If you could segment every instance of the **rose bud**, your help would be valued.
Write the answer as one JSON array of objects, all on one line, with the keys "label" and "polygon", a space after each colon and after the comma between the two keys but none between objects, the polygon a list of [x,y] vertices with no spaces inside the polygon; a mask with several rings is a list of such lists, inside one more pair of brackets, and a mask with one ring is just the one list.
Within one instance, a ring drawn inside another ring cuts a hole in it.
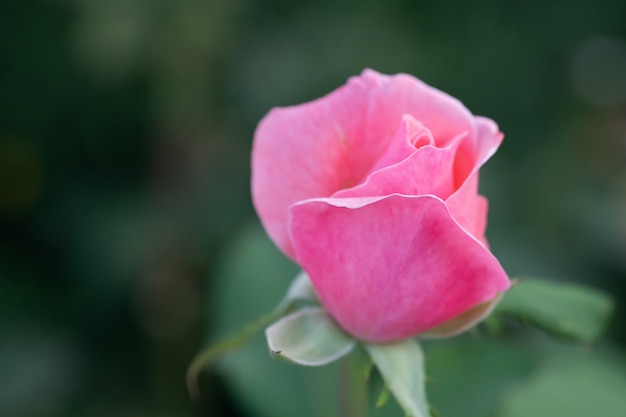
[{"label": "rose bud", "polygon": [[489,249],[485,237],[487,200],[478,193],[478,170],[502,143],[503,135],[492,120],[473,115],[457,100],[409,75],[386,76],[366,69],[362,74],[326,96],[305,104],[271,110],[259,124],[255,133],[252,155],[252,198],[263,226],[276,245],[308,274],[322,304],[345,331],[360,339],[373,342],[387,342],[422,334],[445,336],[457,333],[481,319],[510,284],[507,274]]}]

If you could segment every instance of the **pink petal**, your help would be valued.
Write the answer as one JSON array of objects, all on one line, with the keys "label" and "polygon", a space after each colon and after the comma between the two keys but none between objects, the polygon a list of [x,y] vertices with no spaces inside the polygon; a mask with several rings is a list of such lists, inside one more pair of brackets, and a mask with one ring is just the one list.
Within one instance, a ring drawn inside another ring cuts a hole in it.
[{"label": "pink petal", "polygon": [[466,232],[480,241],[486,246],[488,246],[484,235],[487,223],[488,202],[486,198],[478,194],[478,172],[474,172],[459,189],[446,200],[446,204],[453,217]]},{"label": "pink petal", "polygon": [[290,231],[300,264],[309,275],[324,306],[346,330],[360,339],[377,342],[392,341],[412,336],[446,321],[495,296],[509,287],[509,280],[495,257],[480,243],[464,231],[451,216],[443,201],[433,196],[408,196],[392,195],[380,198],[320,199],[307,201],[294,205],[291,211]]},{"label": "pink petal", "polygon": [[433,139],[429,131],[407,114],[403,119],[403,123],[386,153],[381,159],[381,168],[372,172],[364,182],[353,188],[341,190],[333,195],[334,198],[375,196],[385,196],[391,194],[420,195],[429,194],[445,199],[454,192],[454,169],[455,155],[459,144],[467,135],[463,134],[444,148],[432,147]]},{"label": "pink petal", "polygon": [[474,117],[477,129],[477,141],[474,162],[469,174],[462,174],[467,177],[460,183],[457,191],[445,201],[453,216],[466,231],[487,246],[486,240],[484,235],[487,223],[488,201],[478,194],[478,187],[479,169],[495,152],[503,140],[503,136],[495,122],[487,118],[481,117]]},{"label": "pink petal", "polygon": [[477,159],[476,166],[477,168],[483,165],[496,151],[502,142],[504,137],[503,133],[499,131],[497,124],[493,120],[480,116],[475,116],[475,124],[477,131]]},{"label": "pink petal", "polygon": [[430,130],[437,146],[446,147],[458,134],[466,132],[473,141],[476,126],[470,113],[460,102],[408,75],[385,76],[367,69],[361,76],[351,78],[348,84],[317,100],[293,107],[274,109],[261,121],[256,131],[252,155],[252,193],[254,205],[270,237],[290,258],[295,256],[287,231],[289,207],[296,202],[312,198],[327,197],[342,189],[352,187],[363,181],[387,148],[405,114],[411,115]]},{"label": "pink petal", "polygon": [[385,151],[373,167],[370,172],[374,172],[398,163],[415,153],[415,151],[423,146],[428,145],[434,146],[434,139],[431,132],[411,115],[406,114],[402,116],[396,133]]},{"label": "pink petal", "polygon": [[455,174],[455,188],[460,188],[464,182],[486,162],[495,152],[503,140],[503,135],[499,130],[497,124],[490,119],[475,115],[474,120],[476,134],[462,144],[456,155],[456,159],[454,164]]}]

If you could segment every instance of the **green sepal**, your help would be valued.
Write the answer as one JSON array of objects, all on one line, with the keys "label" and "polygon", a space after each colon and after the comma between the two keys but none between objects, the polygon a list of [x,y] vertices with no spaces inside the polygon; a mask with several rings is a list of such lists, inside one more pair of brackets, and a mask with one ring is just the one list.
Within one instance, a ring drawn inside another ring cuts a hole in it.
[{"label": "green sepal", "polygon": [[375,344],[365,343],[364,346],[381,374],[385,383],[400,405],[407,414],[412,417],[431,417],[425,391],[424,357],[420,346],[415,339],[406,339],[398,342],[385,344]]},{"label": "green sepal", "polygon": [[356,346],[356,341],[345,333],[321,307],[305,307],[281,319],[266,329],[266,335],[269,349],[272,356],[302,365],[311,366],[318,366],[330,363],[348,354]]},{"label": "green sepal", "polygon": [[286,314],[297,302],[317,302],[317,296],[313,286],[308,276],[304,271],[300,271],[291,283],[284,297],[275,309],[277,314]]}]

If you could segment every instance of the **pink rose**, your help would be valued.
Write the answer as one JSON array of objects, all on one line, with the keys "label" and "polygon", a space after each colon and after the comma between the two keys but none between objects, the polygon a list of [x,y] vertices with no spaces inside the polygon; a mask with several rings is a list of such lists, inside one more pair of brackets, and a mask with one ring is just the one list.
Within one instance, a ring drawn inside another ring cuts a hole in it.
[{"label": "pink rose", "polygon": [[459,101],[409,75],[386,76],[366,69],[361,76],[351,78],[346,85],[317,100],[296,106],[272,109],[259,124],[255,134],[252,156],[252,194],[255,207],[268,234],[280,249],[307,272],[323,306],[347,332],[363,340],[378,342],[398,340],[444,327],[462,314],[466,317],[481,309],[510,286],[509,279],[496,258],[490,253],[485,238],[487,200],[478,194],[478,170],[500,145],[503,135],[492,120],[472,115]]}]

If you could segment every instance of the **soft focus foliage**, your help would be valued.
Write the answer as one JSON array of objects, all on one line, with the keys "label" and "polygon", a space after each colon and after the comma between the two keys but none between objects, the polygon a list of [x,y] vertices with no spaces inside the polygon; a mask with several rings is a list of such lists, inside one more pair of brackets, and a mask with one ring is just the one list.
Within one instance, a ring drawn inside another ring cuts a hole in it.
[{"label": "soft focus foliage", "polygon": [[[270,359],[261,335],[236,356],[228,357],[200,379],[201,401],[190,402],[184,383],[185,369],[207,336],[214,339],[274,308],[298,269],[277,252],[255,222],[249,195],[249,153],[254,126],[270,107],[305,102],[326,93],[367,66],[385,73],[408,72],[462,100],[474,112],[496,119],[507,137],[498,153],[481,171],[481,192],[491,201],[488,234],[491,248],[510,276],[528,275],[583,282],[614,294],[618,309],[603,344],[583,349],[563,345],[508,319],[499,322],[502,337],[497,343],[485,332],[425,345],[428,396],[443,416],[463,416],[557,414],[545,401],[567,413],[592,407],[594,416],[625,416],[623,405],[626,279],[626,2],[617,0],[499,2],[483,0],[453,7],[446,3],[406,0],[387,1],[183,0],[162,2],[145,0],[3,0],[0,5],[0,415],[37,417],[78,416],[333,416],[339,412],[335,401],[341,364],[308,370]],[[401,415],[392,401],[370,415]]]}]

